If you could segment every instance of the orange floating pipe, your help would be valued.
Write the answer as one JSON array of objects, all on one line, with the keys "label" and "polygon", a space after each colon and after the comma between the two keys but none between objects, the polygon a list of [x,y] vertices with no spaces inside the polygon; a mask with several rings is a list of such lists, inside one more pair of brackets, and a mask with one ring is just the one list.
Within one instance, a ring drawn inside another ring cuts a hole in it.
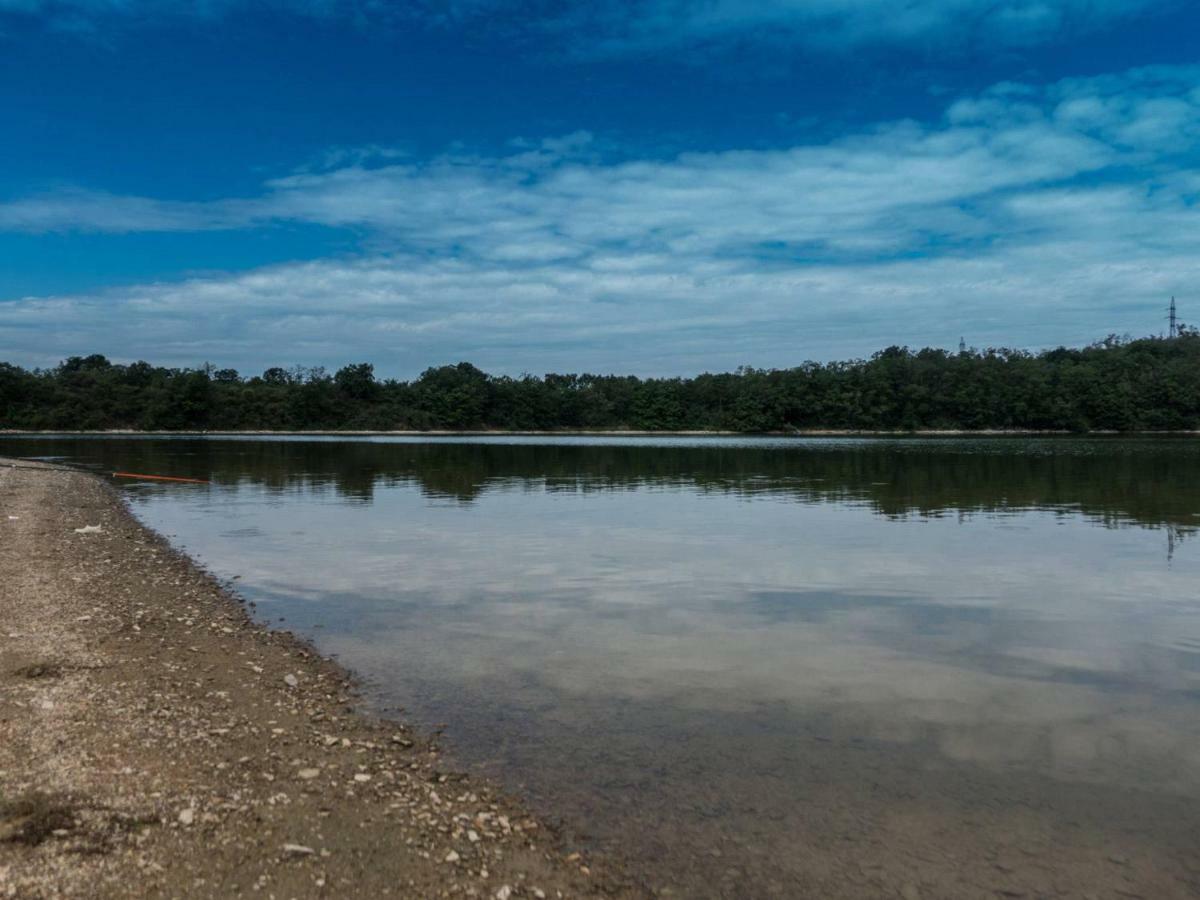
[{"label": "orange floating pipe", "polygon": [[207,480],[193,478],[144,474],[121,472],[113,472],[111,477],[118,478],[130,478],[165,481],[204,484],[210,484],[211,482]]}]

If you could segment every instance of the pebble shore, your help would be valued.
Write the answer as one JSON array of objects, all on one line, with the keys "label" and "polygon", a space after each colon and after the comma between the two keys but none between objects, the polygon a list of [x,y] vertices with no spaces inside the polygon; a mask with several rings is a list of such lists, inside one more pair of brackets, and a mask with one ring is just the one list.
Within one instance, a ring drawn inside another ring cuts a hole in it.
[{"label": "pebble shore", "polygon": [[352,675],[296,637],[258,625],[233,595],[132,517],[119,495],[99,477],[58,469],[12,468],[0,461],[0,897],[397,897],[564,898],[648,896],[614,861],[594,860],[490,783],[446,768],[435,739],[361,711]]}]

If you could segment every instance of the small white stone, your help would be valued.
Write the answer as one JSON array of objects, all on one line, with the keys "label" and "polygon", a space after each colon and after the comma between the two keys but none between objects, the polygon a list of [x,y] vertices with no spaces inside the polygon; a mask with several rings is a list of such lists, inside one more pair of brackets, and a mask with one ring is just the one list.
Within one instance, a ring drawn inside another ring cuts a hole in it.
[{"label": "small white stone", "polygon": [[509,900],[512,894],[512,888],[508,885],[503,885],[494,893],[495,900]]},{"label": "small white stone", "polygon": [[369,782],[371,779],[371,775],[364,773],[356,773],[354,776],[354,781],[361,783]]},{"label": "small white stone", "polygon": [[455,863],[460,860],[460,856],[455,850],[450,850],[443,859],[447,863]]},{"label": "small white stone", "polygon": [[316,852],[312,848],[302,845],[291,843],[284,843],[282,849],[285,854],[298,856],[307,855],[312,855]]},{"label": "small white stone", "polygon": [[320,775],[320,770],[315,768],[303,768],[298,771],[297,774],[300,779],[309,780],[316,778]]},{"label": "small white stone", "polygon": [[179,811],[178,818],[179,823],[185,826],[189,826],[193,824],[195,817],[195,809],[190,807]]},{"label": "small white stone", "polygon": [[298,679],[293,673],[289,673],[284,676],[284,681],[288,686],[293,687],[298,686]]}]

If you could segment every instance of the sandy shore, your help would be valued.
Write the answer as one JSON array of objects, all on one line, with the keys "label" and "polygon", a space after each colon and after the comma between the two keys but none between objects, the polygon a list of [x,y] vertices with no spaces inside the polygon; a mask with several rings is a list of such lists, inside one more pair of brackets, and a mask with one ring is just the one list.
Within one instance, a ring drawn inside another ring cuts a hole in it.
[{"label": "sandy shore", "polygon": [[379,722],[358,710],[349,673],[288,633],[269,631],[253,622],[234,597],[132,517],[115,491],[99,478],[69,471],[10,468],[0,462],[0,897],[452,897],[486,898],[644,896],[616,864],[590,859],[489,783],[441,769],[437,744],[395,722]]}]

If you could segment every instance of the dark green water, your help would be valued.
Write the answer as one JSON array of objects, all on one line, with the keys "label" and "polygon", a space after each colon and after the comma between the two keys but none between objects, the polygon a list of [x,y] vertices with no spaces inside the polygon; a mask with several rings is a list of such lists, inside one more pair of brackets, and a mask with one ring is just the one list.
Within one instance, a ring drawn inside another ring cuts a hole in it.
[{"label": "dark green water", "polygon": [[133,510],[221,576],[232,577],[264,618],[281,619],[366,676],[382,706],[401,706],[427,725],[442,723],[457,758],[527,792],[536,806],[575,825],[593,843],[630,857],[649,883],[683,896],[942,897],[1200,897],[1200,597],[1200,441],[1177,439],[622,439],[301,440],[12,438],[0,440],[0,454],[59,458],[96,467],[211,478],[213,486],[130,484]]}]

